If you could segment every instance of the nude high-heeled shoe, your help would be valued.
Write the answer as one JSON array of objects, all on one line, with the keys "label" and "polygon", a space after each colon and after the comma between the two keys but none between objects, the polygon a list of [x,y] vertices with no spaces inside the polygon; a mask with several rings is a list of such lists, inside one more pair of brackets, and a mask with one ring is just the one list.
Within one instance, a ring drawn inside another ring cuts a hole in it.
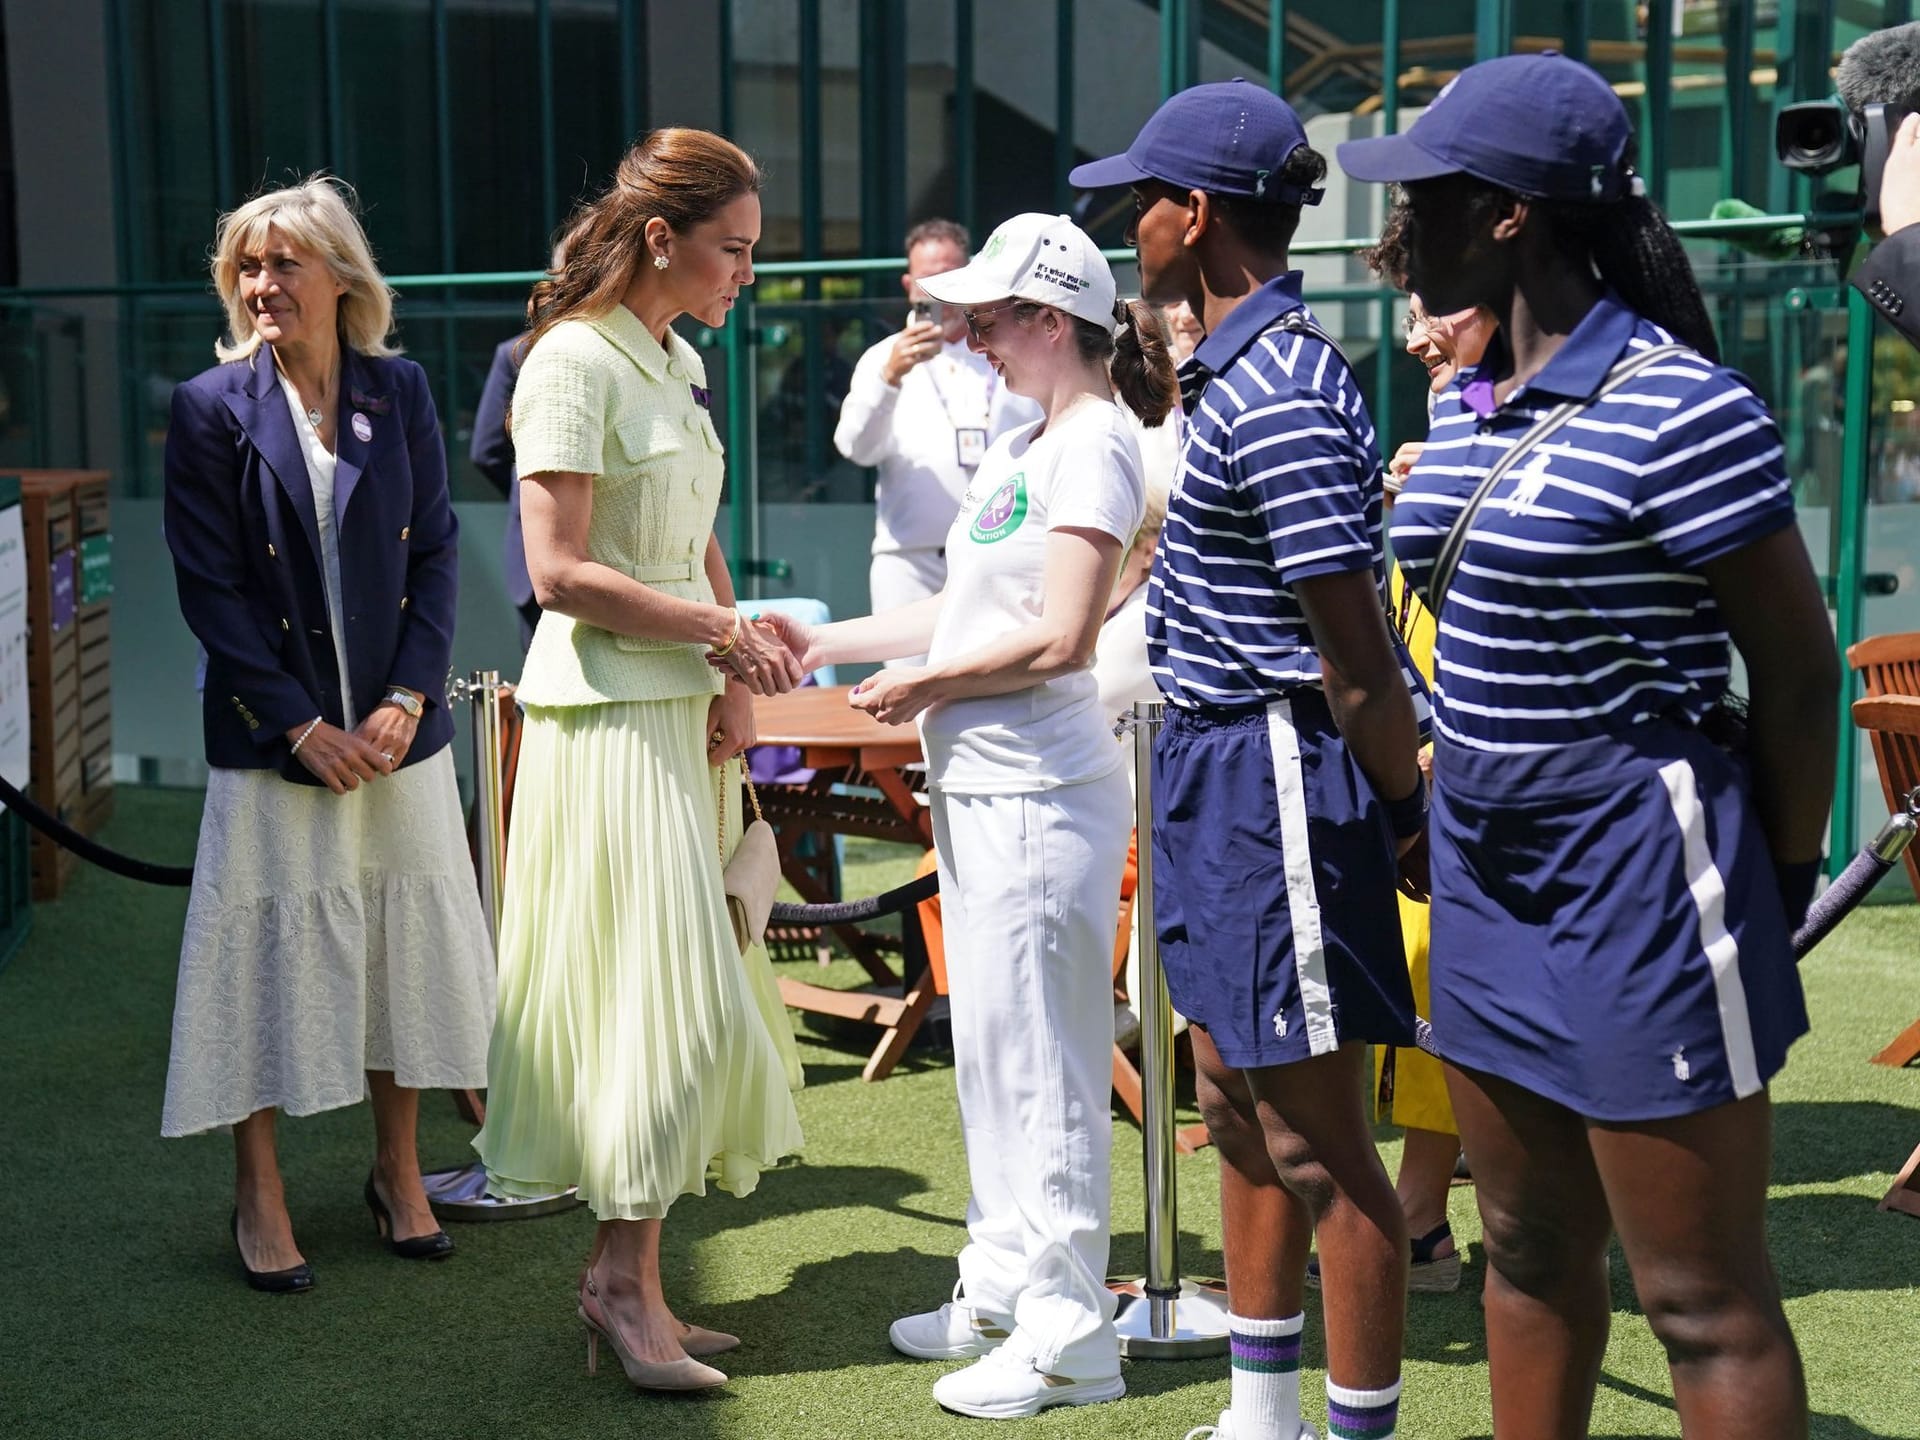
[{"label": "nude high-heeled shoe", "polygon": [[739,1348],[741,1341],[737,1336],[682,1322],[685,1332],[681,1340],[682,1348],[692,1357],[704,1359]]},{"label": "nude high-heeled shoe", "polygon": [[[682,1328],[681,1345],[688,1355],[697,1359],[709,1358],[739,1348],[742,1342],[734,1335],[679,1321]],[[590,1267],[582,1267],[578,1287],[581,1298],[580,1318],[587,1324],[592,1323],[584,1313],[584,1298],[588,1285]]]},{"label": "nude high-heeled shoe", "polygon": [[[599,1343],[603,1337],[613,1349],[630,1384],[639,1389],[667,1391],[690,1391],[716,1387],[726,1383],[728,1376],[690,1356],[669,1362],[642,1362],[628,1352],[615,1327],[598,1322],[588,1312],[583,1301],[576,1312],[587,1331],[588,1353],[587,1368],[589,1376],[597,1374]],[[598,1292],[590,1276],[585,1283],[586,1292],[598,1300]]]}]

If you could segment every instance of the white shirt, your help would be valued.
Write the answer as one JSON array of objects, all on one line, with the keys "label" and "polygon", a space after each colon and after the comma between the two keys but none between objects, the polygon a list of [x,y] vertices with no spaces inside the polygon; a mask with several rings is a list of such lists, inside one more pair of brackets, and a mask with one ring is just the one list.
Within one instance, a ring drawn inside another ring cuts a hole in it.
[{"label": "white shirt", "polygon": [[1102,713],[1109,725],[1123,716],[1130,715],[1134,701],[1155,701],[1161,698],[1148,661],[1146,630],[1147,585],[1143,580],[1106,618],[1098,636],[1092,670]]},{"label": "white shirt", "polygon": [[884,371],[897,337],[888,335],[864,353],[855,369],[833,438],[837,451],[856,465],[879,467],[873,554],[941,547],[973,473],[960,464],[958,429],[984,429],[990,440],[1040,418],[1037,404],[1007,392],[985,360],[958,341],[944,344],[940,353],[906,373],[898,387],[887,384]]},{"label": "white shirt", "polygon": [[344,728],[351,730],[358,724],[351,692],[345,642],[344,605],[334,488],[338,456],[324,447],[303,406],[296,386],[283,371],[276,374],[287,401],[300,440],[314,502],[321,550],[323,585],[340,684]]},{"label": "white shirt", "polygon": [[[1032,424],[1003,437],[990,448],[947,536],[948,583],[928,655],[934,667],[1042,618],[1047,533],[1056,526],[1098,530],[1127,546],[1145,514],[1140,456],[1132,433],[1114,403],[1085,401],[1036,439]],[[1122,750],[1113,741],[1091,666],[1012,693],[945,702],[922,714],[921,728],[930,785],[953,793],[1020,794],[1099,779],[1122,763]]]}]

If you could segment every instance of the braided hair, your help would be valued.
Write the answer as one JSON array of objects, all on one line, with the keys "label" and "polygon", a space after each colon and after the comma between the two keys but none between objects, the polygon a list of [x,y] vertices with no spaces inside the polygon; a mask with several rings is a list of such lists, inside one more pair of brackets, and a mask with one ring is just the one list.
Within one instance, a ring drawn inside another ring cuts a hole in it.
[{"label": "braided hair", "polygon": [[[1682,243],[1635,177],[1620,199],[1601,203],[1531,199],[1534,212],[1545,221],[1552,245],[1574,264],[1591,266],[1603,282],[1618,292],[1631,310],[1654,322],[1716,364],[1720,362],[1720,349],[1707,306]],[[1473,223],[1491,223],[1495,211],[1515,193],[1490,185],[1477,185],[1468,202]],[[1622,161],[1631,176],[1635,149],[1630,143]]]}]

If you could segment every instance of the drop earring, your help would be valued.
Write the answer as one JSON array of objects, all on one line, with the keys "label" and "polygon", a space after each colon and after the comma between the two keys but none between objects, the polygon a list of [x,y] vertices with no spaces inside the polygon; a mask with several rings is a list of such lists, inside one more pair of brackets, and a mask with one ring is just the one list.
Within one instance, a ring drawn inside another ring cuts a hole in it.
[{"label": "drop earring", "polygon": [[669,258],[665,255],[656,255],[652,261],[656,269],[661,270],[667,269],[669,265]]}]

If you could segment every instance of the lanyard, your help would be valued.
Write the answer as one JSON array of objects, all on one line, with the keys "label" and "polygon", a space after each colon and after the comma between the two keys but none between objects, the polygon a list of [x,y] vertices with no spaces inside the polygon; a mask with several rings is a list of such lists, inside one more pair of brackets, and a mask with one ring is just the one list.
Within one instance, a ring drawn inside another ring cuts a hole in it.
[{"label": "lanyard", "polygon": [[[929,361],[924,368],[950,428],[957,432],[965,427],[954,416],[945,391],[934,368],[936,361]],[[985,411],[980,428],[991,429],[991,419],[999,378],[997,373],[989,369],[987,381]],[[948,358],[943,354],[941,359]]]}]

